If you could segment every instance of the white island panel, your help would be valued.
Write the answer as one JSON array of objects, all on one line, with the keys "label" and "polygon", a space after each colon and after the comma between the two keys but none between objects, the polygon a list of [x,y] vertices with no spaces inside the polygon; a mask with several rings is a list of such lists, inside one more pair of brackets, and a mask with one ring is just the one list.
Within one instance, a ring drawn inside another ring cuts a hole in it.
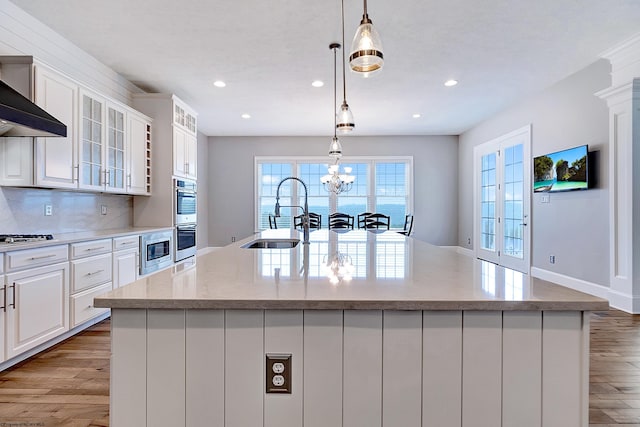
[{"label": "white island panel", "polygon": [[363,427],[380,426],[382,422],[382,311],[344,311],[344,355],[343,388],[343,426],[348,427]]},{"label": "white island panel", "polygon": [[423,427],[461,426],[462,401],[462,311],[450,311],[430,312],[424,311],[423,316],[422,386],[423,412]]},{"label": "white island panel", "polygon": [[542,411],[541,392],[542,364],[542,312],[504,312],[503,317],[503,371],[502,375],[503,387],[503,398],[502,427],[540,427]]},{"label": "white island panel", "polygon": [[342,426],[343,339],[343,310],[324,310],[320,311],[306,310],[304,316],[304,427],[315,427]]},{"label": "white island panel", "polygon": [[420,426],[422,415],[422,313],[414,311],[383,311],[383,395],[382,402],[383,426]]},{"label": "white island panel", "polygon": [[291,372],[291,393],[272,393],[264,395],[264,427],[298,427],[303,425],[303,312],[299,310],[269,310],[264,313],[265,318],[264,336],[265,354],[291,354],[290,368]]},{"label": "white island panel", "polygon": [[225,339],[224,310],[187,310],[186,315],[186,374],[186,427],[193,427],[207,426],[212,427],[224,427],[224,411],[225,357],[224,353],[225,345]]},{"label": "white island panel", "polygon": [[463,312],[462,387],[462,427],[495,427],[501,425],[502,401],[501,403],[502,387],[502,312],[480,311]]}]

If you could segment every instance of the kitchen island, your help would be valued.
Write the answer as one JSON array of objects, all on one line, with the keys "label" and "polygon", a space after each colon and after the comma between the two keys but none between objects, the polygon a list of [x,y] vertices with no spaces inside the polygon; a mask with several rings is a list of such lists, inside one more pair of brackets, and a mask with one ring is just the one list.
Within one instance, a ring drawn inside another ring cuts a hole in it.
[{"label": "kitchen island", "polygon": [[[243,248],[253,242],[301,240],[296,231],[270,230],[199,257],[192,268],[164,270],[95,299],[95,306],[112,308],[111,426],[369,426],[490,426],[588,426],[589,311],[608,309],[606,301],[415,240],[393,232],[376,233],[360,230],[343,233],[321,230],[311,232],[311,242],[290,248]],[[290,392],[266,393],[276,381],[266,356],[290,356],[285,387]]]}]

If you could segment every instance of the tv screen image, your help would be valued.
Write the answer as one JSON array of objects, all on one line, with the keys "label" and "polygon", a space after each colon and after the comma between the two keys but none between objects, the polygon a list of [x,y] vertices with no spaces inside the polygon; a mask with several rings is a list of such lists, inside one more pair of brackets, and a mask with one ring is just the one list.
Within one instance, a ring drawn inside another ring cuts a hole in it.
[{"label": "tv screen image", "polygon": [[588,189],[588,149],[587,145],[583,145],[565,150],[540,156],[534,158],[533,165],[534,182],[533,187],[533,192],[553,192],[579,190],[583,190]]}]

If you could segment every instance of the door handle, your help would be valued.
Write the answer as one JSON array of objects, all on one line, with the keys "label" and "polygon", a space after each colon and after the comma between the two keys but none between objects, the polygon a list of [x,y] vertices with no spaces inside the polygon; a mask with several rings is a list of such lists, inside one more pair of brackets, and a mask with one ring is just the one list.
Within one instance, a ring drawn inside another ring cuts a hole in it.
[{"label": "door handle", "polygon": [[13,288],[12,302],[13,303],[9,305],[12,306],[15,310],[16,306],[16,289],[15,282],[13,282],[13,284],[9,287]]}]

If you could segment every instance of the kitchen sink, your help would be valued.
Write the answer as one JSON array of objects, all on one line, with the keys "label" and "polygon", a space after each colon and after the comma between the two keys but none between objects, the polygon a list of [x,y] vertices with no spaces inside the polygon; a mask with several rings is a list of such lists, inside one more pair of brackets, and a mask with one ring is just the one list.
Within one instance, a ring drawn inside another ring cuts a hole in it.
[{"label": "kitchen sink", "polygon": [[293,248],[298,245],[300,239],[258,239],[245,244],[240,247],[247,249],[288,249]]}]

